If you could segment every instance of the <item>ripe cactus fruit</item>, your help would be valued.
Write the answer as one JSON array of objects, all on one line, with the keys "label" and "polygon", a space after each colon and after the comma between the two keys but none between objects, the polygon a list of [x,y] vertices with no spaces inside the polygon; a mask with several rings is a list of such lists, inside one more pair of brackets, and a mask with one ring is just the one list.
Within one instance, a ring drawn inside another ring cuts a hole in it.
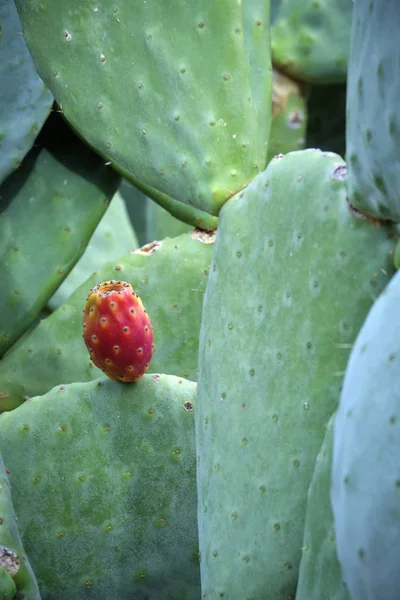
[{"label": "ripe cactus fruit", "polygon": [[126,382],[137,382],[148,369],[154,348],[154,342],[153,329],[148,315],[139,296],[128,282],[111,280],[99,284],[90,289],[83,313],[83,338],[88,349],[92,362],[99,368],[111,379]]},{"label": "ripe cactus fruit", "polygon": [[140,287],[141,297],[150,314],[155,333],[157,350],[152,359],[152,372],[164,372],[195,381],[197,376],[199,337],[203,297],[212,258],[214,235],[194,231],[178,237],[151,244],[106,265],[75,291],[67,302],[47,318],[43,320],[12,349],[0,362],[0,412],[13,409],[30,397],[44,394],[57,384],[94,380],[102,374],[89,359],[86,347],[82,340],[82,309],[89,288],[95,286],[97,282],[115,278],[116,274]]},{"label": "ripe cactus fruit", "polygon": [[344,578],[352,600],[395,600],[399,599],[400,579],[399,563],[400,547],[400,523],[399,512],[400,472],[399,467],[400,443],[400,272],[397,272],[372,307],[354,344],[347,367],[334,429],[334,437],[331,497],[335,524],[338,554]]}]

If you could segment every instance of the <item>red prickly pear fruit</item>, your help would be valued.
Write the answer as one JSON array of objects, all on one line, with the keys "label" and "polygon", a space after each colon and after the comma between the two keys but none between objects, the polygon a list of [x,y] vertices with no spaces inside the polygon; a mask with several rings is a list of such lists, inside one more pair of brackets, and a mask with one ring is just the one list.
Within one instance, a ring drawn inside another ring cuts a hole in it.
[{"label": "red prickly pear fruit", "polygon": [[101,283],[90,289],[83,313],[83,339],[89,351],[90,357],[95,366],[99,368],[111,379],[123,382],[137,382],[148,369],[154,347],[153,338],[153,330],[150,319],[139,296],[128,282],[111,280]]}]

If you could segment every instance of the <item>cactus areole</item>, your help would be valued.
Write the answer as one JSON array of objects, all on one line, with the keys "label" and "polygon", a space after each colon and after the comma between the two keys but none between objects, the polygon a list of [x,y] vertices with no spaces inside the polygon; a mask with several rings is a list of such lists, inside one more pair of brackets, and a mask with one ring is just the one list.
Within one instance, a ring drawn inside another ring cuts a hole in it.
[{"label": "cactus areole", "polygon": [[99,368],[111,379],[123,382],[137,382],[148,369],[154,348],[153,337],[153,329],[148,315],[139,296],[128,282],[110,280],[97,285],[89,291],[83,313],[83,339],[89,351],[90,357],[95,366]]}]

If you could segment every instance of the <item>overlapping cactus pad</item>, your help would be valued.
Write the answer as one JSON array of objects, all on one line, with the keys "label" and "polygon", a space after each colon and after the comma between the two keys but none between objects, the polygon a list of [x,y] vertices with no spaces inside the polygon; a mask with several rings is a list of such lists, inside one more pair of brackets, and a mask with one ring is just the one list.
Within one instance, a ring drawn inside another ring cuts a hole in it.
[{"label": "overlapping cactus pad", "polygon": [[271,32],[272,42],[272,56],[274,63],[287,73],[298,79],[310,82],[323,83],[346,82],[353,0],[275,0],[274,20]]},{"label": "overlapping cactus pad", "polygon": [[176,377],[163,375],[145,375],[141,381],[130,386],[104,378],[88,383],[57,387],[45,396],[35,398],[17,409],[0,417],[0,447],[9,470],[15,509],[22,538],[36,575],[43,600],[81,600],[89,598],[128,600],[149,598],[198,600],[200,592],[196,511],[196,476],[194,419],[196,384]]},{"label": "overlapping cactus pad", "polygon": [[185,377],[193,380],[197,380],[198,339],[200,327],[203,296],[208,278],[208,270],[211,263],[214,236],[194,232],[152,244],[108,264],[87,280],[71,297],[68,301],[27,335],[20,342],[0,363],[0,412],[16,407],[28,397],[44,394],[57,384],[96,379],[103,374],[91,362],[82,338],[82,312],[89,288],[94,286],[100,281],[122,277],[133,285],[140,295],[149,313],[154,329],[155,351],[152,361],[152,370]]},{"label": "overlapping cactus pad", "polygon": [[22,543],[13,504],[9,478],[9,471],[4,464],[2,456],[0,451],[0,600],[12,600],[19,597],[28,600],[41,600],[36,580]]},{"label": "overlapping cactus pad", "polygon": [[341,569],[337,555],[335,530],[330,496],[331,482],[333,443],[334,414],[328,423],[324,440],[316,460],[315,468],[311,484],[308,492],[307,509],[302,550],[302,556],[299,571],[299,580],[296,592],[296,600],[351,600],[343,580]]},{"label": "overlapping cactus pad", "polygon": [[332,501],[337,539],[338,553],[344,577],[353,600],[396,600],[400,586],[400,574],[398,560],[400,549],[400,528],[399,509],[400,479],[399,466],[400,442],[400,272],[397,272],[371,309],[354,345],[347,368],[339,408],[335,422],[332,485]]},{"label": "overlapping cactus pad", "polygon": [[398,0],[385,0],[384,4],[367,0],[357,0],[354,5],[354,14],[351,39],[351,59],[349,65],[346,132],[347,158],[349,165],[349,192],[350,200],[354,206],[363,212],[379,219],[389,219],[400,223],[400,113],[399,102],[400,88],[399,65],[399,35],[400,12]]},{"label": "overlapping cactus pad", "polygon": [[84,144],[63,124],[54,119],[50,128],[46,123],[46,129],[17,172],[13,173],[0,188],[0,276],[1,284],[0,307],[0,356],[13,345],[32,323],[63,280],[84,252],[86,245],[119,185],[120,177],[106,166],[103,160]]},{"label": "overlapping cactus pad", "polygon": [[96,228],[81,258],[49,301],[48,305],[53,311],[63,304],[79,286],[91,275],[108,262],[118,259],[121,255],[137,249],[139,245],[136,234],[131,224],[124,200],[121,194],[117,192],[112,199],[103,217]]},{"label": "overlapping cactus pad", "polygon": [[271,110],[271,75],[269,38],[269,2],[255,0],[242,2],[203,0],[200,5],[196,0],[150,0],[137,2],[122,0],[113,4],[106,0],[90,3],[79,0],[42,0],[39,7],[36,0],[16,0],[25,36],[39,73],[51,90],[67,118],[86,140],[134,182],[138,181],[178,200],[216,215],[224,202],[242,188],[264,168],[266,162]]},{"label": "overlapping cactus pad", "polygon": [[15,5],[13,0],[0,0],[0,27],[2,34],[0,38],[0,77],[1,83],[0,106],[0,185],[6,177],[19,167],[23,159],[32,146],[36,137],[49,114],[53,101],[51,93],[40,78],[37,73],[24,39],[22,35],[22,28]]},{"label": "overlapping cactus pad", "polygon": [[234,598],[237,589],[246,590],[241,597],[256,600],[284,600],[295,595],[302,544],[308,490],[327,422],[337,406],[343,374],[352,343],[374,299],[393,273],[394,240],[390,238],[391,230],[371,223],[353,213],[346,200],[346,168],[342,159],[334,154],[306,149],[272,160],[268,168],[245,190],[222,208],[210,275],[204,300],[200,341],[198,407],[196,420],[198,453],[199,528],[203,593],[214,600],[220,594]]}]

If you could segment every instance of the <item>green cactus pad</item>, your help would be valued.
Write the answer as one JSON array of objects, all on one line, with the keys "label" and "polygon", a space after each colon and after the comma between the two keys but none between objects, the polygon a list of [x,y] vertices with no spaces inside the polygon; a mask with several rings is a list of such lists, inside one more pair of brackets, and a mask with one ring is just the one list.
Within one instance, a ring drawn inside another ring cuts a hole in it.
[{"label": "green cactus pad", "polygon": [[0,416],[0,447],[9,468],[15,508],[24,545],[31,559],[43,600],[82,600],[87,598],[129,600],[161,599],[198,600],[200,593],[196,507],[194,408],[197,387],[195,383],[168,375],[146,375],[137,384],[123,384],[103,378],[93,382],[57,387],[44,396],[35,398],[18,409]]},{"label": "green cactus pad", "polygon": [[349,200],[359,211],[379,219],[389,219],[400,223],[400,115],[399,40],[400,6],[397,0],[386,0],[383,7],[381,3],[368,0],[357,0],[354,5],[347,96],[346,146],[349,169]]},{"label": "green cactus pad", "polygon": [[[26,600],[40,600],[40,595],[34,574],[27,556],[24,550],[19,531],[19,524],[14,511],[8,473],[3,461],[2,455],[0,453],[0,548],[5,547],[16,555],[19,560],[19,569],[10,583],[10,576],[8,572],[4,573],[0,565],[0,600],[12,600],[17,592],[19,598]],[[14,589],[14,594],[10,594]]]},{"label": "green cactus pad", "polygon": [[12,409],[29,397],[44,394],[57,384],[93,380],[103,374],[89,361],[89,355],[81,337],[82,329],[82,313],[89,288],[102,281],[120,278],[130,283],[139,294],[149,314],[154,330],[155,351],[150,367],[151,371],[166,372],[193,380],[197,380],[198,345],[203,297],[213,250],[213,236],[196,232],[148,245],[105,266],[78,288],[67,302],[41,323],[19,343],[17,348],[0,361],[0,411]]},{"label": "green cactus pad", "polygon": [[6,177],[19,167],[23,159],[32,146],[36,137],[48,116],[53,102],[53,97],[36,72],[31,56],[25,43],[17,11],[13,0],[0,0],[0,18],[2,33],[0,48],[0,79],[1,83],[0,106],[0,185]]},{"label": "green cactus pad", "polygon": [[11,576],[6,569],[0,566],[0,600],[13,600],[17,592],[16,584]]},{"label": "green cactus pad", "polygon": [[306,100],[299,85],[284,75],[274,69],[273,74],[272,117],[271,128],[268,151],[268,162],[276,155],[286,153],[304,148],[307,121]]},{"label": "green cactus pad", "polygon": [[272,160],[266,171],[222,208],[204,304],[200,337],[198,407],[196,420],[198,453],[199,528],[203,593],[208,600],[218,600],[221,595],[248,600],[284,600],[295,595],[303,536],[307,495],[317,455],[323,440],[326,424],[336,408],[349,349],[374,299],[393,273],[394,240],[389,238],[390,230],[358,217],[350,210],[346,200],[345,164],[338,155],[305,149]]},{"label": "green cactus pad", "polygon": [[47,305],[53,310],[61,306],[86,279],[101,268],[108,262],[119,258],[123,254],[138,248],[138,242],[132,226],[121,194],[117,192],[111,201],[104,215],[95,230],[83,255],[53,296]]},{"label": "green cactus pad", "polygon": [[398,597],[400,586],[400,574],[398,560],[400,552],[400,527],[399,508],[400,478],[398,457],[400,453],[400,401],[399,397],[400,375],[400,274],[398,271],[371,309],[353,347],[347,368],[334,431],[333,471],[332,480],[332,502],[336,532],[338,553],[344,577],[353,600],[394,600]]},{"label": "green cactus pad", "polygon": [[272,76],[270,62],[269,17],[269,0],[234,2],[230,0],[176,1],[155,0],[140,2],[121,0],[114,5],[105,0],[90,4],[75,0],[61,3],[57,0],[41,0],[40,9],[36,0],[16,0],[25,36],[39,73],[61,105],[66,117],[87,141],[117,169],[148,195],[161,193],[216,216],[224,202],[251,181],[265,166],[270,125]]},{"label": "green cactus pad", "polygon": [[322,83],[345,82],[346,80],[353,0],[281,0],[275,10],[275,17],[271,31],[271,42],[272,58],[275,65],[288,74],[298,79],[310,82]]},{"label": "green cactus pad", "polygon": [[62,123],[53,128],[54,122],[49,120],[39,139],[40,143],[30,152],[17,172],[13,173],[0,187],[0,268],[1,294],[0,305],[0,356],[28,329],[54,292],[83,253],[88,241],[116,190],[120,180],[119,176],[112,170]]},{"label": "green cactus pad", "polygon": [[296,592],[296,600],[351,600],[342,579],[341,568],[337,557],[335,535],[330,495],[333,445],[333,429],[334,417],[332,416],[328,424],[324,440],[320,451],[317,457],[312,481],[308,492],[307,509],[298,584]]}]

